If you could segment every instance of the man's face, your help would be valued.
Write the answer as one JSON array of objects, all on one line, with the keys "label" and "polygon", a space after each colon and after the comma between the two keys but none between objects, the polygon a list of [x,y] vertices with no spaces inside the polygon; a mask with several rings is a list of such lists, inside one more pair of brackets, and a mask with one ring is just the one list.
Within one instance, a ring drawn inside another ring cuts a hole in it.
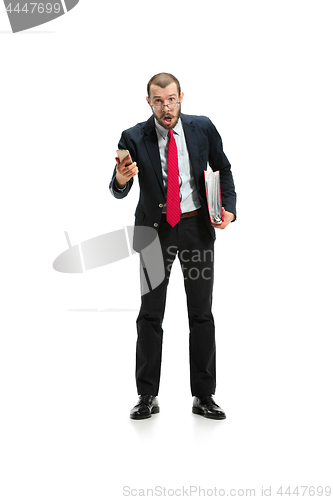
[{"label": "man's face", "polygon": [[178,95],[177,83],[173,82],[166,87],[164,89],[156,85],[151,85],[150,90],[150,96],[146,98],[147,101],[150,106],[154,106],[153,113],[159,124],[168,130],[174,128],[179,118],[181,111],[181,104],[173,109],[171,109],[166,105],[162,111],[161,106],[163,104],[168,104],[172,105],[182,101],[184,94]]}]

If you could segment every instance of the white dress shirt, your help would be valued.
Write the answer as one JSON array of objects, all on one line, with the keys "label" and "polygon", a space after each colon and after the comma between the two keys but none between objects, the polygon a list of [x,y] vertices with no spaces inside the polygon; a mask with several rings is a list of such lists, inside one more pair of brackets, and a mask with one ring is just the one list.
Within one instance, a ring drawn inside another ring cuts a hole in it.
[{"label": "white dress shirt", "polygon": [[[189,212],[197,209],[201,206],[193,175],[192,167],[187,149],[185,137],[180,117],[177,123],[173,130],[177,148],[178,156],[179,178],[180,199],[181,207],[181,213]],[[163,184],[166,196],[167,190],[168,155],[168,142],[169,144],[168,130],[159,124],[155,117],[155,127],[158,139],[158,143],[162,168]],[[166,214],[166,202],[161,212]]]}]

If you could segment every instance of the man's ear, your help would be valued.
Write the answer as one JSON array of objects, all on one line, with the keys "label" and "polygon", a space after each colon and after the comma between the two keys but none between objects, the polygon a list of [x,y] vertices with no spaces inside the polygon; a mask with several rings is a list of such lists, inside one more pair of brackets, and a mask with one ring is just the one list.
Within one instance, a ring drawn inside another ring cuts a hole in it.
[{"label": "man's ear", "polygon": [[150,107],[150,101],[148,96],[147,95],[146,100]]},{"label": "man's ear", "polygon": [[182,103],[184,95],[183,91],[180,96],[180,103]]}]

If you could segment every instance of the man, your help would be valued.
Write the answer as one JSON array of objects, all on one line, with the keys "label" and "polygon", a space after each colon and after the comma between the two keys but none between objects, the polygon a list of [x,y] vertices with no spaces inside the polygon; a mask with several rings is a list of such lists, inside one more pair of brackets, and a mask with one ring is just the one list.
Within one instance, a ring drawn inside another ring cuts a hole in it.
[{"label": "man", "polygon": [[[207,117],[181,114],[181,105],[184,96],[177,78],[167,73],[159,73],[151,78],[147,86],[147,101],[153,114],[149,119],[123,132],[118,147],[130,151],[130,156],[121,161],[116,157],[117,164],[109,187],[112,194],[117,198],[123,198],[130,192],[134,176],[139,175],[140,197],[135,214],[135,226],[148,226],[157,230],[163,254],[165,267],[165,279],[160,285],[142,296],[141,307],[137,320],[136,379],[139,400],[130,413],[131,418],[139,420],[159,412],[158,395],[160,375],[163,331],[162,324],[165,307],[167,287],[173,261],[177,253],[182,267],[187,302],[190,332],[190,369],[191,391],[194,397],[192,411],[207,418],[223,420],[226,414],[213,400],[216,385],[215,332],[214,321],[211,310],[212,303],[215,227],[223,229],[236,218],[236,195],[229,161],[223,151],[222,140],[215,127]],[[207,206],[204,181],[204,173],[208,161],[213,171],[220,170],[224,223],[219,226],[211,223]]]}]

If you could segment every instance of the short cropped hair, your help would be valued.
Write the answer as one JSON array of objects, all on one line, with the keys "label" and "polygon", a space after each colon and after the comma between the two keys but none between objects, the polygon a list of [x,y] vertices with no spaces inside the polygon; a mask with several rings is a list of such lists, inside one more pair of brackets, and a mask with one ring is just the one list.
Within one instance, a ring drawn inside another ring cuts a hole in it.
[{"label": "short cropped hair", "polygon": [[175,82],[177,86],[179,95],[180,97],[181,91],[180,84],[177,78],[171,74],[169,73],[160,73],[155,75],[149,80],[149,81],[147,85],[147,94],[149,98],[150,96],[150,89],[151,85],[155,85],[161,87],[161,88],[165,88],[172,83]]}]

